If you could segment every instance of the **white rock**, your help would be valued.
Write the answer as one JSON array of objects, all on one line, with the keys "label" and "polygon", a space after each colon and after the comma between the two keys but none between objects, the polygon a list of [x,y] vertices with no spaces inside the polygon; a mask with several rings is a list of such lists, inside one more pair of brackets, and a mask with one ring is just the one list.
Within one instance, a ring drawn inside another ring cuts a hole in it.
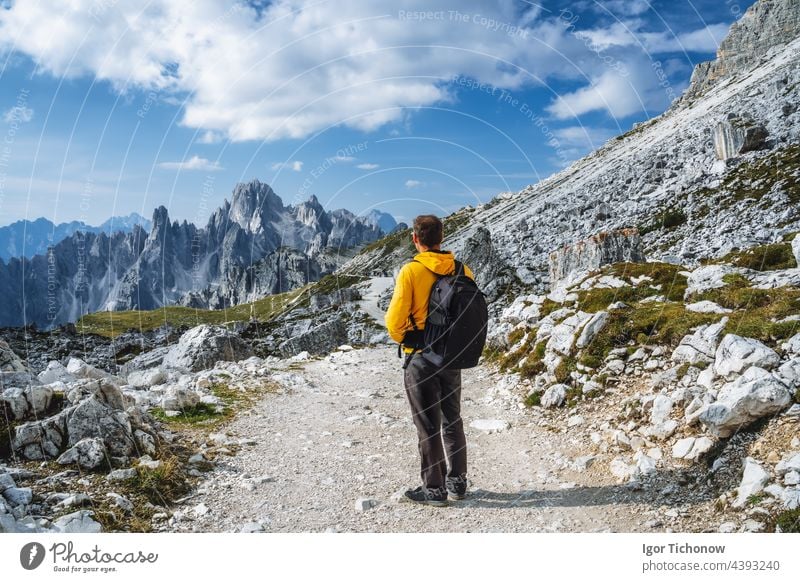
[{"label": "white rock", "polygon": [[800,358],[794,358],[780,365],[778,369],[773,374],[788,387],[792,390],[800,389]]},{"label": "white rock", "polygon": [[102,531],[102,526],[93,519],[94,512],[87,510],[81,510],[76,512],[63,516],[55,521],[53,525],[54,529],[62,533],[98,533]]},{"label": "white rock", "polygon": [[636,465],[632,465],[626,462],[624,458],[620,457],[616,457],[610,462],[609,468],[611,473],[620,480],[627,480],[633,477],[637,470]]},{"label": "white rock", "polygon": [[575,341],[575,337],[580,329],[593,317],[593,314],[580,311],[572,315],[553,327],[547,343],[547,350],[563,355],[569,355]]},{"label": "white rock", "polygon": [[543,394],[540,401],[542,407],[549,408],[553,408],[561,406],[564,402],[566,398],[567,391],[569,387],[563,384],[556,384],[549,387]]},{"label": "white rock", "polygon": [[719,288],[725,286],[724,277],[730,274],[743,272],[741,269],[724,265],[710,265],[699,267],[687,275],[687,289],[685,293],[686,298],[693,294],[712,289]]},{"label": "white rock", "polygon": [[68,371],[60,362],[54,360],[49,362],[46,369],[38,374],[37,379],[43,384],[51,384],[57,382],[62,382],[67,383],[74,382],[77,378]]},{"label": "white rock", "polygon": [[693,437],[686,437],[675,442],[672,448],[672,455],[674,458],[685,459],[690,454],[693,447],[696,439]]},{"label": "white rock", "polygon": [[208,514],[210,510],[205,503],[201,503],[193,507],[192,511],[196,517],[200,517],[204,516]]},{"label": "white rock", "polygon": [[709,363],[713,361],[716,353],[718,340],[728,320],[725,316],[722,320],[714,324],[700,326],[691,334],[684,337],[673,352],[671,358],[674,361],[693,365],[701,363]]},{"label": "white rock", "polygon": [[791,246],[797,265],[800,266],[800,236],[795,236],[791,242]]},{"label": "white rock", "polygon": [[732,533],[737,531],[738,525],[734,522],[726,522],[719,525],[718,532],[721,533]]},{"label": "white rock", "polygon": [[114,492],[109,492],[111,493],[107,493],[107,497],[111,499],[112,503],[127,513],[131,513],[134,509],[133,503],[127,498]]},{"label": "white rock", "polygon": [[658,394],[653,402],[651,413],[651,423],[656,425],[664,422],[670,418],[673,406],[673,402],[671,398],[663,394]]},{"label": "white rock", "polygon": [[778,476],[783,476],[790,472],[800,472],[800,453],[796,453],[790,457],[782,460],[775,466],[775,471]]},{"label": "white rock", "polygon": [[782,411],[790,402],[789,392],[783,384],[765,371],[751,368],[748,373],[725,385],[719,392],[716,402],[710,405],[699,415],[699,419],[714,436],[728,437],[738,429],[746,426],[758,419]]},{"label": "white rock", "polygon": [[500,432],[509,428],[510,424],[506,421],[498,419],[476,419],[471,422],[470,426],[475,429],[489,433]]},{"label": "white rock", "polygon": [[593,340],[606,324],[609,318],[609,314],[605,311],[599,311],[592,316],[583,328],[575,344],[577,348],[582,349],[590,345]]},{"label": "white rock", "polygon": [[783,481],[785,485],[796,485],[800,484],[800,472],[794,470],[785,474]]},{"label": "white rock", "polygon": [[346,352],[353,351],[354,348],[350,345],[344,344],[337,347],[337,350],[342,352]]},{"label": "white rock", "polygon": [[744,462],[744,469],[742,479],[737,491],[737,496],[732,505],[739,508],[743,507],[747,502],[748,498],[763,491],[764,487],[770,480],[770,475],[761,466],[758,462],[748,456]]},{"label": "white rock", "polygon": [[128,468],[124,469],[118,469],[111,471],[106,477],[106,481],[113,482],[129,480],[135,478],[137,475],[137,471],[133,468]]},{"label": "white rock", "polygon": [[85,469],[94,469],[106,462],[107,454],[106,446],[101,438],[93,437],[89,437],[81,440],[58,457],[57,463],[62,465],[75,464]]},{"label": "white rock", "polygon": [[714,302],[706,300],[696,302],[685,305],[686,310],[699,313],[709,313],[724,314],[731,313],[732,309],[725,308]]},{"label": "white rock", "polygon": [[161,405],[164,410],[173,411],[183,411],[194,407],[200,402],[200,398],[197,393],[188,389],[177,386],[170,386],[166,391],[161,401]]},{"label": "white rock", "polygon": [[713,366],[709,366],[702,370],[699,374],[696,381],[697,385],[707,389],[708,390],[712,388],[714,384],[714,380],[716,377]]},{"label": "white rock", "polygon": [[636,453],[634,458],[636,463],[636,474],[646,476],[656,472],[657,466],[657,461],[641,451]]},{"label": "white rock", "polygon": [[750,338],[746,338],[732,334],[727,334],[722,340],[716,352],[714,368],[717,375],[730,379],[737,374],[740,374],[750,367],[758,367],[764,369],[770,369],[776,367],[780,362],[780,358],[775,351],[757,340]]},{"label": "white rock", "polygon": [[625,362],[620,359],[612,359],[605,364],[605,368],[610,374],[615,375],[620,375],[624,373],[625,369]]},{"label": "white rock", "polygon": [[677,421],[673,419],[669,419],[664,422],[657,425],[648,426],[642,429],[642,432],[647,436],[660,440],[664,440],[672,436],[676,431],[679,425]]},{"label": "white rock", "polygon": [[573,415],[568,418],[567,422],[567,426],[571,428],[582,425],[584,422],[584,418],[580,415]]},{"label": "white rock", "polygon": [[800,353],[800,333],[798,333],[793,336],[781,344],[781,349],[786,353],[795,355]]},{"label": "white rock", "polygon": [[138,388],[149,388],[166,382],[166,374],[159,368],[150,368],[152,369],[138,370],[134,371],[128,374],[127,379],[128,385]]}]

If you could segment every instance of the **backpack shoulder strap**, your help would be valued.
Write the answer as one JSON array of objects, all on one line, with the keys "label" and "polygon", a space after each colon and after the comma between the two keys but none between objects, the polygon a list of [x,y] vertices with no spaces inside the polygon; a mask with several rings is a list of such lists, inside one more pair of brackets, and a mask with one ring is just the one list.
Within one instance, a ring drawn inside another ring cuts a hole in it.
[{"label": "backpack shoulder strap", "polygon": [[465,272],[463,263],[455,259],[454,263],[455,263],[453,275],[458,276],[464,276]]}]

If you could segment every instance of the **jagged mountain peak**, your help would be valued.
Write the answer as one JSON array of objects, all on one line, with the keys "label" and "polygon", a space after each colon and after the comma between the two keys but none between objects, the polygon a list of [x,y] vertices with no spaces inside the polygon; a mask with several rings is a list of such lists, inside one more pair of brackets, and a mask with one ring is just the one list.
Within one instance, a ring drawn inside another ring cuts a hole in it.
[{"label": "jagged mountain peak", "polygon": [[690,86],[681,100],[682,103],[689,102],[702,95],[720,82],[746,72],[758,65],[773,51],[797,38],[797,33],[800,28],[800,3],[796,0],[760,0],[751,6],[740,19],[733,23],[728,34],[719,45],[716,59],[698,64],[693,73]]},{"label": "jagged mountain peak", "polygon": [[249,182],[236,184],[228,212],[229,220],[238,224],[248,232],[258,232],[263,231],[269,221],[285,209],[282,201],[268,184],[262,182],[257,179],[253,179]]}]

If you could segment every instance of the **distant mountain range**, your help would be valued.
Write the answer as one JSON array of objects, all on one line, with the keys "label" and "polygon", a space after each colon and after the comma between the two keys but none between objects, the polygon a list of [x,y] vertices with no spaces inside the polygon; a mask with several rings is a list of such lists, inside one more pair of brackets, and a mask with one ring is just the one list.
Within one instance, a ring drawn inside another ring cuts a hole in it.
[{"label": "distant mountain range", "polygon": [[[45,328],[76,320],[85,313],[102,310],[151,309],[173,304],[209,308],[221,308],[299,287],[332,272],[353,255],[348,249],[377,240],[397,225],[392,215],[376,211],[360,217],[345,209],[326,211],[315,196],[295,206],[285,206],[269,185],[256,181],[236,185],[232,197],[213,213],[205,227],[171,220],[163,205],[154,210],[152,221],[113,219],[93,230],[81,228],[79,223],[46,254],[52,223],[43,219],[25,225],[26,255],[29,245],[40,247],[45,254],[0,260],[0,326],[16,326],[33,323]],[[43,240],[34,237],[32,225],[40,226]],[[12,252],[22,252],[19,242]]]},{"label": "distant mountain range", "polygon": [[24,257],[29,258],[47,253],[47,247],[55,245],[79,231],[96,234],[103,233],[109,236],[115,233],[131,233],[136,225],[149,232],[151,225],[151,221],[136,213],[132,213],[126,216],[112,217],[98,226],[88,225],[81,221],[75,221],[56,224],[45,218],[38,218],[34,220],[20,220],[6,226],[0,227],[0,259],[7,261],[12,258]]}]

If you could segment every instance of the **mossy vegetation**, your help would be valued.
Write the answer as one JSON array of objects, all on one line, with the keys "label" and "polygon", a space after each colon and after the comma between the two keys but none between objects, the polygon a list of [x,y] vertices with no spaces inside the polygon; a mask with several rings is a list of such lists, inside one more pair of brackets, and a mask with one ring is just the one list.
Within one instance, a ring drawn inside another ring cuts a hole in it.
[{"label": "mossy vegetation", "polygon": [[683,304],[674,303],[658,304],[636,304],[627,308],[610,312],[607,324],[597,335],[593,341],[583,352],[580,362],[587,366],[604,360],[613,348],[628,347],[635,350],[635,345],[648,344],[675,346],[696,326],[713,322],[719,319],[719,315],[698,313],[687,311]]},{"label": "mossy vegetation", "polygon": [[467,225],[473,210],[472,208],[464,208],[448,216],[443,219],[443,237],[445,241],[451,236]]},{"label": "mossy vegetation", "polygon": [[798,332],[798,323],[790,321],[781,323],[780,321],[788,316],[800,313],[800,289],[793,287],[780,287],[773,289],[754,289],[746,278],[737,274],[725,276],[726,285],[720,288],[709,290],[692,297],[691,300],[711,300],[722,306],[733,310],[726,325],[726,332],[757,339],[771,345],[788,338]]},{"label": "mossy vegetation", "polygon": [[412,228],[406,228],[389,234],[363,247],[359,254],[374,253],[379,252],[382,257],[390,254],[400,248],[405,247],[407,251],[411,252],[415,251],[411,238]]},{"label": "mossy vegetation", "polygon": [[259,321],[268,321],[293,306],[310,291],[313,285],[308,285],[301,288],[284,293],[269,296],[254,302],[245,303],[225,309],[215,310],[200,309],[180,306],[169,306],[147,311],[136,310],[126,311],[103,311],[85,315],[75,324],[79,332],[99,335],[113,338],[130,329],[142,331],[150,331],[166,324],[175,327],[192,327],[202,324],[224,325],[239,322],[248,322],[252,314]]},{"label": "mossy vegetation", "polygon": [[761,200],[777,184],[786,194],[790,203],[796,204],[800,202],[800,145],[793,144],[774,151],[762,158],[741,164],[732,170],[722,183],[720,191],[727,194],[727,200],[731,202],[748,199]]},{"label": "mossy vegetation", "polygon": [[788,242],[777,243],[757,246],[744,250],[731,252],[720,259],[712,261],[716,263],[726,263],[735,266],[760,271],[780,270],[798,267],[791,246]]},{"label": "mossy vegetation", "polygon": [[[619,301],[629,304],[634,303],[651,296],[662,295],[669,301],[683,301],[683,297],[687,287],[687,280],[685,275],[680,273],[685,269],[680,266],[667,263],[654,262],[652,263],[618,263],[603,269],[602,273],[627,281],[631,285],[618,288],[595,288],[579,291],[578,309],[588,312],[595,312],[604,310],[612,303]],[[643,277],[648,277],[652,280],[643,280],[634,286],[631,279],[639,279]]]},{"label": "mossy vegetation", "polygon": [[687,217],[685,213],[681,208],[675,207],[671,207],[660,211],[644,224],[639,226],[639,231],[642,236],[652,232],[663,230],[667,231],[672,230],[687,222]]},{"label": "mossy vegetation", "polygon": [[800,508],[783,511],[776,516],[775,521],[776,531],[780,531],[782,533],[800,533]]},{"label": "mossy vegetation", "polygon": [[157,407],[150,410],[151,414],[156,418],[169,425],[185,426],[189,425],[200,426],[210,429],[214,429],[224,422],[232,418],[237,411],[247,408],[257,399],[260,394],[274,390],[275,386],[267,382],[259,389],[254,389],[243,391],[223,383],[215,383],[210,386],[211,393],[221,400],[221,411],[217,406],[204,403],[199,403],[195,406],[184,409],[180,414],[173,416],[168,416],[164,410]]}]

